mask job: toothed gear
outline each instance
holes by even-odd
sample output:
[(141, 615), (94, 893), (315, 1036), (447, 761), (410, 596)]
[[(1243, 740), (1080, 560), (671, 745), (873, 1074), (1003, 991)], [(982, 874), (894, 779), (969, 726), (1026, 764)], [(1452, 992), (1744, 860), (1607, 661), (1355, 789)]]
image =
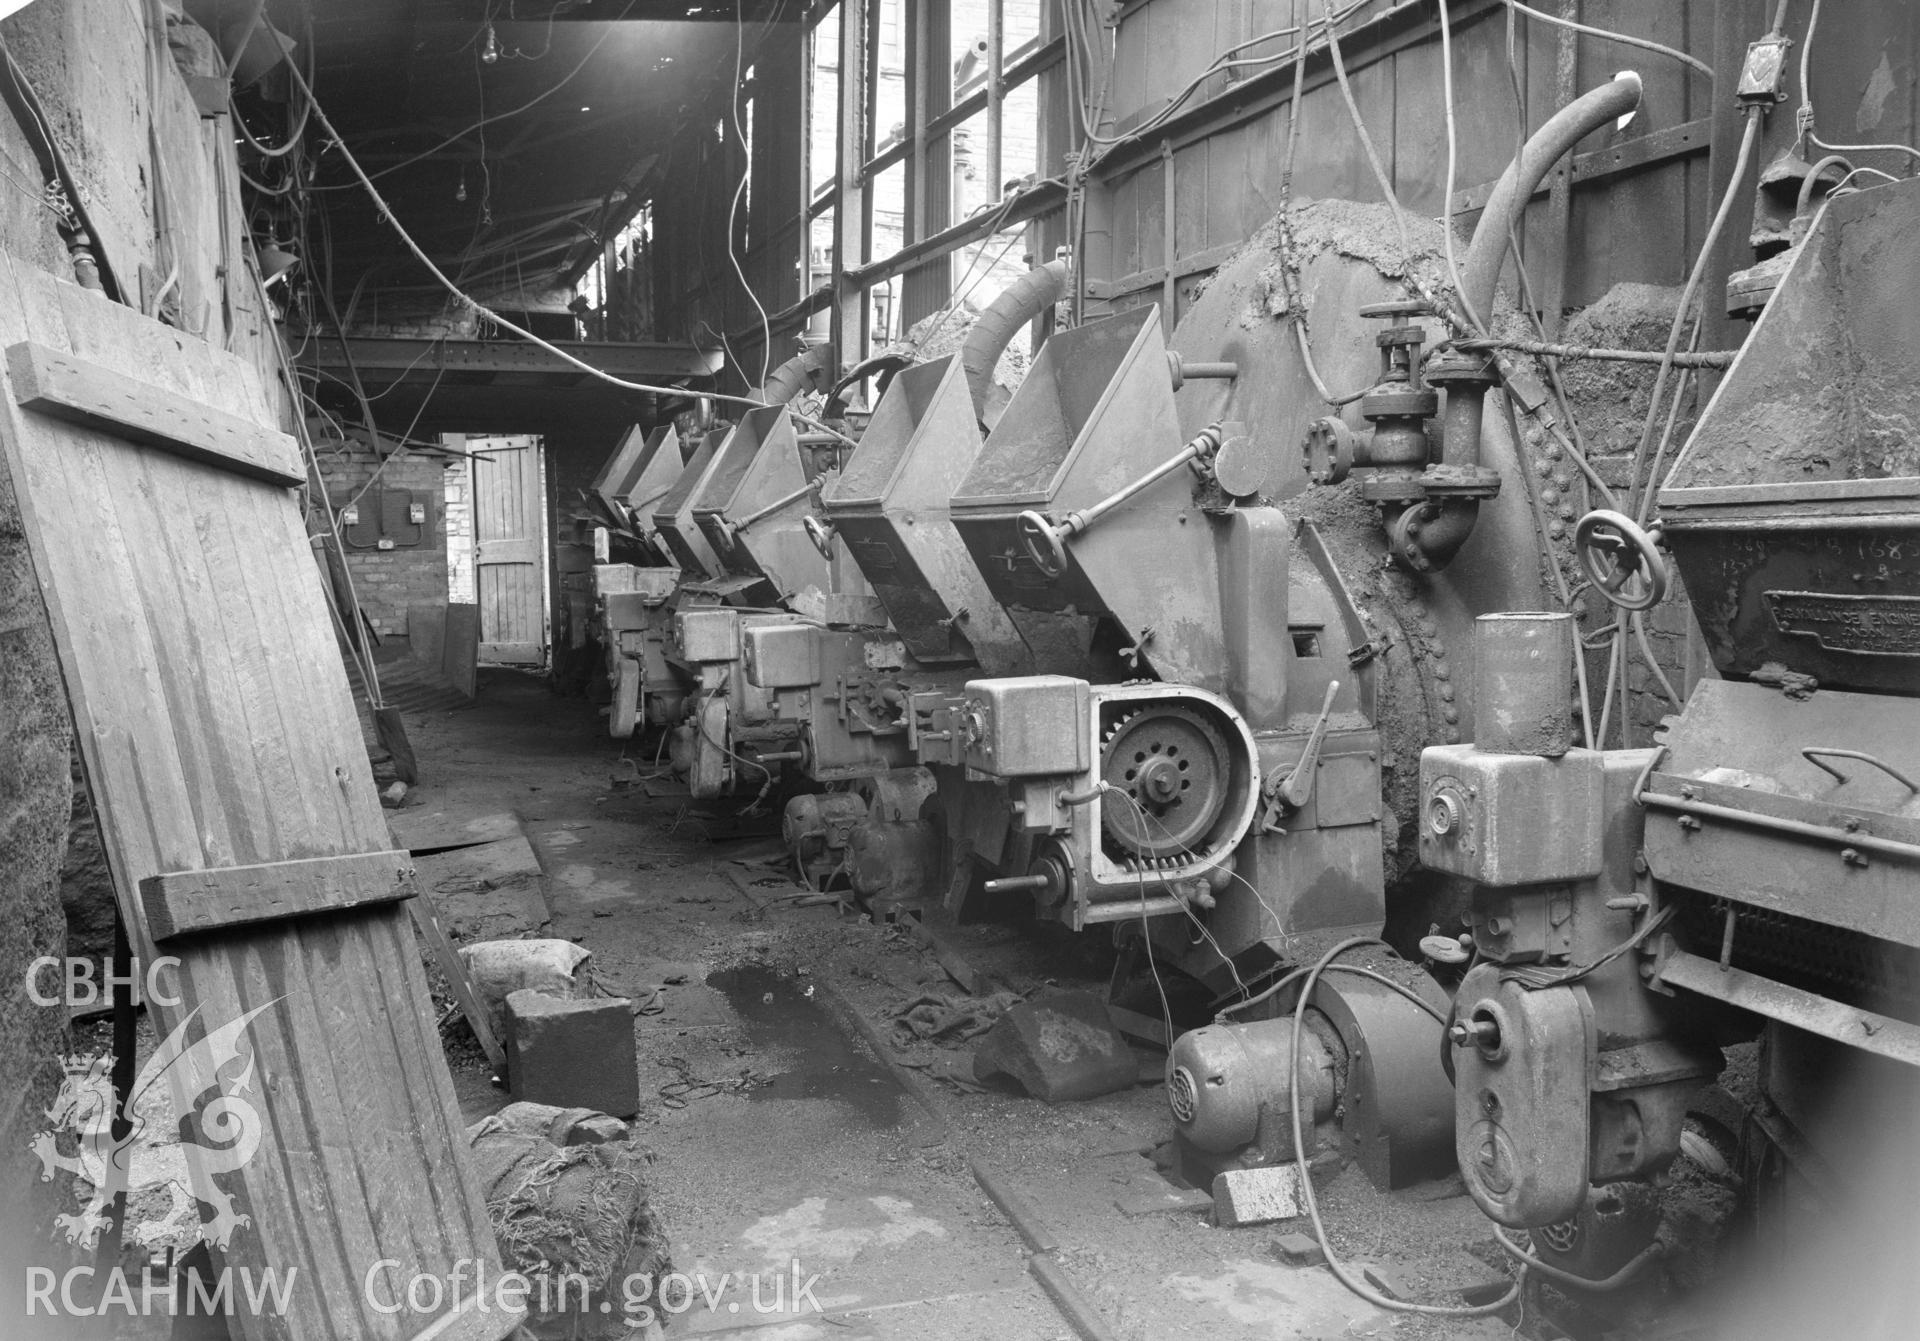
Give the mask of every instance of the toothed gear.
[(1100, 807), (1105, 836), (1128, 856), (1154, 861), (1197, 853), (1220, 817), (1228, 798), (1230, 772), (1228, 745), (1217, 727), (1195, 711), (1181, 706), (1149, 704), (1118, 721), (1107, 731), (1102, 748), (1102, 781), (1131, 797), (1133, 804), (1109, 794)]

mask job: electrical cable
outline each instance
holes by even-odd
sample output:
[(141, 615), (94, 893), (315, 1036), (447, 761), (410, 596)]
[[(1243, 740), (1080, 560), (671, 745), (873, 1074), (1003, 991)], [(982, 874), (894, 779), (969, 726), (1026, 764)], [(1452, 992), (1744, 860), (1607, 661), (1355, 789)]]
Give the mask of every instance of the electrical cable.
[[(572, 68), (555, 83), (528, 101), (510, 110), (485, 116), (428, 149), (368, 175), (353, 163), (355, 173), (365, 182), (385, 177), (432, 156), (485, 126), (515, 117), (531, 109), (556, 93), (576, 76), (615, 32), (621, 30), (622, 23), (639, 0), (630, 0), (607, 26), (606, 30)], [(322, 124), (347, 158), (353, 162), (344, 140), (322, 114)], [(318, 191), (351, 189), (356, 183), (349, 182), (309, 188)], [(321, 111), (308, 88), (307, 95), (317, 114)], [(285, 44), (280, 41), (282, 52), (286, 52)]]
[[(1244, 995), (1247, 989), (1236, 965), (1186, 899), (1180, 899), (1181, 909), (1232, 975), (1237, 989)], [(1163, 836), (1173, 836), (1162, 821), (1146, 812), (1138, 799), (1123, 789), (1101, 780), (1097, 790), (1104, 797), (1118, 797), (1130, 806), (1142, 825), (1142, 833), (1149, 824), (1159, 829)], [(1145, 907), (1145, 869), (1136, 867), (1136, 877), (1140, 884), (1143, 918)], [(1197, 856), (1190, 847), (1183, 843), (1180, 848), (1190, 856)], [(1171, 1035), (1172, 1023), (1169, 1015), (1168, 1026)]]
[(57, 211), (68, 221), (69, 244), (85, 235), (87, 252), (97, 269), (102, 289), (113, 301), (126, 303), (126, 293), (103, 247), (101, 235), (88, 214), (84, 196), (56, 137), (36, 91), (15, 59), (4, 35), (0, 35), (0, 92), (31, 139), (50, 186), (57, 183), (63, 198)]
[[(1292, 1137), (1297, 1166), (1300, 1171), (1299, 1187), (1327, 1267), (1351, 1292), (1372, 1305), (1385, 1310), (1440, 1317), (1469, 1318), (1493, 1316), (1518, 1301), (1525, 1286), (1529, 1264), (1523, 1262), (1511, 1288), (1497, 1299), (1482, 1305), (1436, 1305), (1400, 1300), (1375, 1290), (1351, 1274), (1333, 1250), (1319, 1208), (1307, 1159), (1300, 1108), (1300, 1097), (1296, 1088), (1288, 1094)], [(1308, 970), (1293, 1012), (1288, 1068), (1288, 1075), (1297, 1075), (1307, 1007), (1322, 974), (1346, 951), (1365, 945), (1386, 945), (1379, 938), (1362, 936), (1346, 939), (1330, 949)]]
[(1662, 363), (1656, 375), (1641, 435), (1632, 458), (1628, 481), (1630, 499), (1638, 502), (1634, 515), (1644, 526), (1654, 494), (1651, 481), (1641, 479), (1654, 445), (1654, 434), (1668, 377), (1690, 313), (1745, 176), (1755, 146), (1764, 109), (1756, 105), (1750, 108), (1732, 171), (1687, 280), (1669, 330)]
[[(1170, 98), (1167, 104), (1127, 132), (1110, 136), (1099, 133), (1090, 119), (1094, 109), (1083, 99), (1077, 102), (1085, 141), (1108, 151), (1144, 139), (1168, 120), (1214, 75), (1250, 66), (1273, 66), (1293, 58), (1308, 45), (1303, 41), (1287, 51), (1270, 56), (1232, 59), (1232, 54), (1253, 45), (1302, 32), (1302, 25), (1266, 32), (1223, 50), (1211, 63)], [(1068, 0), (1063, 12), (1067, 22), (1070, 50), (1078, 44), (1090, 69), (1081, 81), (1083, 90), (1094, 58), (1091, 39), (1086, 36), (1087, 15), (1075, 11), (1076, 0)], [(1342, 22), (1370, 4), (1372, 0), (1355, 0), (1334, 16), (1334, 22)], [(1303, 27), (1310, 29), (1324, 25), (1322, 20), (1309, 20)], [(1090, 156), (1087, 166), (1091, 167), (1103, 154)], [(1070, 59), (1069, 74), (1073, 73)]]
[(1630, 624), (1634, 638), (1653, 678), (1663, 694), (1674, 708), (1683, 707), (1683, 697), (1677, 692), (1655, 656), (1645, 629), (1643, 611), (1632, 611), (1630, 615)]
[[(407, 249), (456, 300), (505, 331), (514, 334), (595, 379), (620, 389), (674, 398), (702, 396), (708, 399), (760, 408), (764, 402), (745, 397), (633, 381), (614, 376), (512, 322), (459, 288), (400, 224), (386, 200), (340, 138), (322, 106), (309, 89), (304, 89), (322, 128), (339, 143), (340, 152), (383, 218), (391, 225)], [(790, 411), (795, 419), (852, 446), (858, 445), (843, 433), (814, 418)], [(298, 70), (290, 70), (297, 82), (303, 80)]]
[[(248, 146), (264, 158), (272, 160), (287, 156), (300, 148), (306, 127), (310, 119), (311, 103), (303, 98), (301, 102), (297, 121), (289, 127), (285, 135), (285, 143), (277, 147), (270, 148), (262, 144), (252, 133), (239, 109), (236, 98), (230, 92), (229, 101), (232, 122)], [(308, 20), (309, 82), (317, 82), (317, 59), (311, 54), (315, 51), (311, 28), (311, 15), (309, 11)]]
[(1450, 282), (1468, 324), (1476, 330), (1487, 331), (1487, 325), (1473, 307), (1464, 288), (1457, 263), (1454, 230), (1454, 198), (1457, 164), (1457, 134), (1449, 0), (1438, 0), (1437, 10), (1441, 47), (1443, 106), (1446, 140), (1446, 163), (1443, 202), (1443, 244)]
[(735, 133), (735, 142), (742, 154), (742, 171), (729, 208), (727, 246), (728, 256), (735, 274), (760, 317), (763, 337), (760, 376), (754, 387), (765, 387), (770, 367), (771, 327), (767, 312), (747, 279), (739, 253), (736, 228), (739, 208), (752, 172), (752, 156), (749, 142), (742, 124), (740, 91), (744, 58), (744, 0), (735, 0), (735, 29), (734, 92), (730, 106)]
[[(1434, 350), (1448, 346), (1470, 351), (1506, 350), (1546, 358), (1657, 364), (1667, 359), (1660, 351), (1589, 346), (1572, 343), (1475, 336), (1444, 341)], [(1676, 352), (1671, 361), (1674, 367), (1724, 369), (1733, 363), (1737, 350), (1703, 351)]]
[(1622, 1287), (1647, 1265), (1666, 1254), (1666, 1247), (1658, 1240), (1646, 1247), (1608, 1277), (1592, 1280), (1549, 1264), (1507, 1239), (1504, 1230), (1495, 1225), (1495, 1238), (1506, 1253), (1520, 1263), (1523, 1269), (1537, 1272), (1560, 1285), (1593, 1293), (1607, 1293)]
[(1325, 29), (1332, 66), (1343, 101), (1370, 168), (1390, 208), (1404, 257), (1410, 264), (1414, 254), (1404, 217), (1404, 210), (1381, 161), (1352, 90), (1334, 25), (1335, 21), (1331, 0), (1321, 0), (1325, 22)]
[[(1661, 467), (1676, 430), (1680, 408), (1686, 394), (1691, 373), (1683, 368), (1673, 391), (1665, 425), (1646, 473), (1646, 492), (1641, 501), (1639, 522), (1644, 527), (1650, 519), (1657, 495), (1654, 483), (1661, 475)], [(1696, 349), (1705, 325), (1704, 321), (1696, 321), (1689, 346)], [(1629, 480), (1630, 485), (1637, 481)]]
[(1584, 24), (1535, 9), (1517, 0), (1501, 0), (1508, 8), (1553, 26), (1557, 26), (1606, 41), (1639, 48), (1660, 54), (1684, 63), (1704, 76), (1712, 83), (1715, 79), (1713, 68), (1706, 62), (1687, 53), (1651, 40)]

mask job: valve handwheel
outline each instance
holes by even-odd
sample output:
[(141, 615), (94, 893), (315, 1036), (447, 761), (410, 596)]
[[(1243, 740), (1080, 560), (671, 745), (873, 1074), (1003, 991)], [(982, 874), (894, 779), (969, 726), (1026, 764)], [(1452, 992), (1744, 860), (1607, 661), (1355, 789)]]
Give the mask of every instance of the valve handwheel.
[(1574, 549), (1588, 578), (1609, 602), (1627, 611), (1641, 611), (1656, 605), (1667, 596), (1671, 581), (1669, 567), (1652, 534), (1623, 513), (1602, 509), (1588, 513), (1575, 525)]
[(1020, 513), (1016, 520), (1019, 536), (1028, 555), (1044, 576), (1057, 579), (1063, 575), (1069, 567), (1061, 530), (1040, 511), (1028, 510)]
[(835, 529), (815, 516), (808, 515), (802, 519), (803, 530), (813, 545), (823, 558), (831, 562), (833, 558)]

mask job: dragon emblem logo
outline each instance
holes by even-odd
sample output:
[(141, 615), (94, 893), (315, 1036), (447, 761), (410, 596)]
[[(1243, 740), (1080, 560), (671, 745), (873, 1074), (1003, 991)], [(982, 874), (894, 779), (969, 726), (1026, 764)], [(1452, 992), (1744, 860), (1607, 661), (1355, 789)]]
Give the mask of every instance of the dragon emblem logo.
[[(146, 1063), (119, 1108), (129, 1128), (116, 1138), (110, 1053), (64, 1057), (65, 1078), (46, 1117), (53, 1127), (38, 1134), (29, 1147), (42, 1163), (42, 1182), (65, 1170), (91, 1186), (77, 1213), (58, 1215), (55, 1226), (70, 1243), (91, 1249), (110, 1220), (116, 1194), (166, 1186), (171, 1193), (171, 1209), (162, 1219), (145, 1221), (131, 1229), (130, 1237), (144, 1247), (187, 1227), (198, 1203), (212, 1211), (198, 1231), (208, 1246), (226, 1248), (235, 1229), (250, 1223), (250, 1216), (236, 1212), (233, 1197), (214, 1186), (213, 1176), (243, 1168), (259, 1149), (263, 1122), (246, 1096), (252, 1091), (255, 1065), (251, 1047), (241, 1048), (247, 1025), (281, 997), (189, 1042), (187, 1030), (199, 1013), (198, 1007), (181, 1020)], [(152, 1129), (141, 1107), (162, 1083), (193, 1117), (175, 1150), (185, 1160), (185, 1185), (179, 1177), (181, 1159), (162, 1160), (158, 1148), (171, 1145), (167, 1134)], [(63, 1132), (74, 1132), (78, 1142), (75, 1154), (61, 1154), (58, 1137)], [(184, 1134), (196, 1130), (205, 1145)]]

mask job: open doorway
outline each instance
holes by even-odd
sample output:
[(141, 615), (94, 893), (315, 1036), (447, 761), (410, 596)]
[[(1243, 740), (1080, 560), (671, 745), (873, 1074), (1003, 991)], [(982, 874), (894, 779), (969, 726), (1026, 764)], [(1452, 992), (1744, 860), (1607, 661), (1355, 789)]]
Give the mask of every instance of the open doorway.
[(544, 666), (548, 648), (548, 550), (544, 446), (541, 438), (530, 435), (500, 436), (448, 435), (444, 442), (462, 452), (464, 459), (448, 470), (445, 481), (448, 542), (448, 601), (478, 606), (480, 664)]

